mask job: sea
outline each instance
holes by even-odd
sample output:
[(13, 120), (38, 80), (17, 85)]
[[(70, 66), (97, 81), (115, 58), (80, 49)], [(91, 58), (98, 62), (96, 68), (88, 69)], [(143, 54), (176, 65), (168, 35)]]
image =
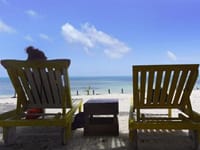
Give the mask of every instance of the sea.
[[(95, 95), (106, 94), (125, 93), (129, 94), (132, 93), (132, 76), (99, 76), (97, 77), (70, 77), (70, 82), (71, 94), (74, 95)], [(0, 77), (0, 97), (3, 96), (11, 96), (11, 98), (14, 94), (14, 89), (9, 78), (7, 77)], [(200, 87), (200, 75), (199, 77), (194, 88), (195, 89), (199, 89)]]
[[(130, 76), (101, 76), (96, 77), (70, 77), (70, 82), (71, 94), (74, 95), (93, 95), (91, 94), (97, 95), (101, 94), (124, 93), (131, 93), (132, 91), (132, 77)], [(1, 77), (0, 80), (0, 96), (13, 96), (14, 94), (14, 89), (10, 80), (8, 77)]]

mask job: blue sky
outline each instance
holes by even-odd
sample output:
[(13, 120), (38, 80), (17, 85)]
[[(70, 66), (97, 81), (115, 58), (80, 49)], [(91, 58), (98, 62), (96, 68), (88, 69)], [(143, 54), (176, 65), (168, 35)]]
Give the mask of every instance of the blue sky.
[[(31, 45), (44, 51), (48, 59), (67, 58), (71, 59), (70, 75), (73, 76), (131, 75), (131, 66), (135, 64), (159, 64), (200, 63), (200, 0), (78, 0), (19, 0), (0, 0), (0, 59), (26, 59), (27, 57), (24, 50), (27, 46)], [(0, 67), (0, 77), (7, 75), (3, 67)]]

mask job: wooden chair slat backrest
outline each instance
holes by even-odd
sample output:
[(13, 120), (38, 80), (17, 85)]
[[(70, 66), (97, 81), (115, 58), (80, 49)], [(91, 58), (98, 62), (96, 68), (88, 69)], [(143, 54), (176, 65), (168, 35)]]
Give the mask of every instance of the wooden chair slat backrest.
[(198, 76), (198, 64), (192, 64), (190, 65), (151, 65), (137, 66), (133, 66), (133, 95), (134, 101), (133, 103), (135, 108), (143, 109), (144, 108), (176, 108), (181, 109), (186, 105), (191, 106), (189, 98)]
[(68, 73), (68, 68), (70, 64), (70, 60), (66, 59), (58, 60), (50, 60), (46, 61), (42, 60), (29, 61), (11, 60), (2, 60), (1, 62), (3, 66), (7, 69), (9, 76), (17, 93), (18, 97), (19, 105), (23, 105), (27, 108), (71, 108), (72, 106)]

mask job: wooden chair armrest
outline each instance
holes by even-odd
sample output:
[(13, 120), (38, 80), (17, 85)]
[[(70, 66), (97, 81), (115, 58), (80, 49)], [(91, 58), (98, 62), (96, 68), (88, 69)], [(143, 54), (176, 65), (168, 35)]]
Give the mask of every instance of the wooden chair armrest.
[(11, 117), (15, 116), (17, 114), (16, 111), (17, 113), (16, 109), (12, 110), (11, 110), (7, 112), (5, 112), (1, 114), (0, 115), (0, 120), (4, 120)]
[(129, 120), (135, 120), (135, 110), (133, 102), (133, 98), (131, 98), (130, 103), (129, 116)]
[(200, 122), (200, 114), (198, 112), (194, 111), (192, 111), (192, 119), (197, 122)]

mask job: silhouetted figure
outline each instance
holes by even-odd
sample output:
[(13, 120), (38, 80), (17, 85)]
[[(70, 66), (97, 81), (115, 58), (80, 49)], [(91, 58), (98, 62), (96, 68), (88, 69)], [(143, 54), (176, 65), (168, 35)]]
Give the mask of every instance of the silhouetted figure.
[(26, 52), (28, 55), (27, 61), (28, 60), (47, 60), (47, 58), (44, 53), (43, 51), (42, 53), (42, 51), (31, 46), (30, 46), (26, 48)]
[[(45, 56), (44, 52), (40, 50), (35, 48), (32, 46), (28, 46), (25, 50), (28, 55), (27, 60), (47, 60), (47, 57)], [(16, 92), (15, 92), (13, 97), (11, 98), (16, 98)]]
[[(45, 52), (40, 51), (42, 50), (37, 49), (32, 46), (30, 46), (26, 48), (26, 52), (28, 55), (27, 60), (47, 60), (47, 58), (44, 53)], [(35, 113), (37, 114), (38, 113), (42, 113), (45, 111), (41, 108), (31, 108), (27, 110), (27, 114), (26, 119), (35, 119), (39, 117), (41, 115), (30, 115)]]
[(121, 90), (122, 95), (124, 92), (123, 87)]
[(112, 93), (111, 92), (109, 88), (108, 90), (108, 94)]

